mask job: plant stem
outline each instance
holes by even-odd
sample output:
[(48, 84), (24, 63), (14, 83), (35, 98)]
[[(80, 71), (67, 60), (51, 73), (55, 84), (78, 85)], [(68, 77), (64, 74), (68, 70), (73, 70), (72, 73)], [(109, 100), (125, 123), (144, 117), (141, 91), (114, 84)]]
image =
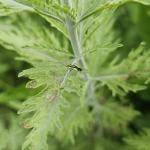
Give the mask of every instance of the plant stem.
[[(86, 63), (82, 54), (81, 47), (79, 39), (77, 32), (77, 28), (75, 27), (75, 23), (67, 16), (66, 15), (65, 20), (66, 26), (69, 34), (70, 40), (73, 50), (75, 57), (76, 58), (77, 58), (80, 64), (83, 69), (87, 69), (87, 67)], [(68, 5), (70, 8), (71, 6), (71, 2), (70, 4), (68, 0), (62, 0), (63, 4)], [(89, 76), (87, 73), (84, 73), (84, 79), (87, 80), (88, 80)]]
[[(75, 63), (79, 62), (82, 68), (86, 70), (87, 70), (87, 66), (85, 61), (83, 55), (81, 47), (81, 37), (80, 39), (77, 31), (77, 27), (76, 24), (72, 21), (70, 17), (66, 16), (65, 17), (65, 21), (67, 29), (69, 34), (70, 40), (73, 50), (75, 57), (76, 58), (72, 64), (77, 64)], [(88, 97), (92, 95), (95, 98), (95, 93), (93, 89), (94, 89), (94, 83), (93, 85), (94, 81), (92, 80), (90, 80), (90, 75), (86, 72), (84, 72), (84, 81), (85, 79), (88, 83), (88, 87), (86, 92), (85, 95), (87, 94)], [(71, 72), (71, 70), (68, 70), (65, 76), (63, 82), (62, 80), (61, 86), (63, 86), (66, 80), (70, 74)], [(71, 0), (69, 4), (69, 0), (62, 0), (62, 3), (70, 7), (72, 6), (71, 2)], [(91, 98), (87, 98), (87, 103), (89, 106), (91, 102)], [(95, 101), (95, 99), (93, 100)]]
[(99, 81), (108, 80), (121, 78), (125, 79), (130, 76), (128, 75), (130, 74), (121, 73), (123, 74), (116, 74), (104, 75), (96, 77), (90, 77), (90, 80), (97, 81)]
[[(72, 69), (73, 68), (69, 68), (66, 73), (60, 85), (60, 88), (63, 88), (65, 84), (66, 81), (71, 73)], [(76, 63), (75, 59), (72, 63), (72, 65)]]

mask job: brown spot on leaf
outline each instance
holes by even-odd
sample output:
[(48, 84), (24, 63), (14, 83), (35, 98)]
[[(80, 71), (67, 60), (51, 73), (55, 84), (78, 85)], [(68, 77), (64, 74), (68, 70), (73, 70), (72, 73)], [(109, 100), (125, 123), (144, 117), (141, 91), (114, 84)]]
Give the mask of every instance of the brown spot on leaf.
[(51, 102), (56, 99), (59, 93), (58, 89), (57, 91), (56, 89), (51, 95), (47, 97), (48, 101)]

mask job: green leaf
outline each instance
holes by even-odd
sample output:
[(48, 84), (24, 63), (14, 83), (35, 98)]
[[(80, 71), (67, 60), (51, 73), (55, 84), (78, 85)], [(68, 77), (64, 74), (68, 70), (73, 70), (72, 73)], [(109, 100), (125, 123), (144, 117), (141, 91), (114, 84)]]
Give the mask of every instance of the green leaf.
[(93, 80), (101, 81), (101, 82), (103, 86), (106, 85), (112, 92), (114, 96), (117, 94), (123, 95), (128, 92), (131, 91), (136, 92), (140, 90), (142, 90), (146, 88), (146, 85), (149, 81), (149, 76), (150, 76), (149, 72), (150, 60), (149, 62), (150, 53), (145, 50), (145, 47), (142, 43), (137, 49), (133, 50), (129, 53), (128, 57), (123, 60), (119, 63), (116, 60), (118, 59), (114, 59), (111, 64), (110, 61), (108, 65), (106, 68), (106, 64), (103, 65), (105, 65), (104, 69), (101, 65), (101, 71), (99, 76), (92, 77)]
[(15, 13), (26, 10), (31, 11), (33, 10), (28, 7), (18, 3), (13, 0), (0, 0), (0, 16), (5, 16), (9, 15), (13, 13)]
[(79, 23), (90, 17), (98, 14), (106, 9), (109, 9), (116, 8), (128, 2), (136, 2), (146, 5), (150, 5), (150, 4), (149, 0), (112, 0), (114, 1), (109, 1), (107, 2), (106, 0), (106, 3), (103, 3), (99, 6), (98, 6), (92, 10), (90, 8), (90, 11), (85, 12), (79, 19), (78, 23)]
[[(3, 107), (1, 110), (0, 121), (0, 133), (1, 131), (0, 137), (1, 145), (0, 143), (0, 148), (1, 150), (4, 149), (18, 150), (21, 149), (21, 145), (25, 137), (25, 133), (26, 134), (22, 128), (21, 128), (19, 124), (19, 120), (16, 114), (10, 110), (6, 109)], [(6, 117), (8, 119), (7, 121), (7, 125), (8, 125), (10, 126), (6, 126)], [(13, 140), (16, 138), (18, 138), (18, 140)]]
[(145, 129), (143, 133), (142, 131), (139, 135), (132, 135), (128, 137), (127, 137), (124, 139), (126, 143), (136, 150), (148, 150), (150, 146), (149, 140), (150, 138), (150, 129)]
[(32, 1), (28, 0), (18, 0), (16, 1), (22, 4), (26, 5), (34, 9), (35, 9), (35, 11), (49, 22), (50, 22), (52, 26), (59, 30), (61, 32), (67, 37), (68, 37), (68, 33), (65, 24), (65, 15), (69, 16), (74, 22), (76, 18), (76, 11), (70, 8), (65, 5), (62, 5), (58, 0), (54, 2), (55, 1), (49, 0), (48, 1), (46, 0), (43, 1), (37, 0)]
[[(51, 134), (55, 134), (55, 130), (58, 130), (62, 126), (60, 117), (63, 115), (61, 109), (66, 106), (66, 104), (65, 100), (62, 96), (58, 96), (58, 98), (55, 94), (56, 97), (50, 100), (50, 96), (54, 96), (52, 95), (57, 93), (52, 93), (52, 91), (48, 90), (47, 90), (40, 94), (31, 98), (24, 103), (23, 107), (19, 112), (19, 114), (27, 114), (27, 115), (35, 113), (30, 118), (28, 117), (24, 124), (24, 127), (28, 128), (32, 128), (31, 132), (29, 134), (26, 139), (25, 143), (23, 145), (23, 150), (28, 148), (32, 149), (41, 150), (46, 150), (48, 149), (47, 144), (47, 138), (49, 133)], [(49, 98), (48, 96), (49, 94)]]
[(122, 133), (126, 128), (127, 125), (140, 114), (139, 112), (135, 110), (130, 106), (125, 106), (121, 105), (118, 103), (114, 101), (115, 102), (111, 101), (109, 101), (105, 103), (101, 106), (100, 111), (101, 116), (100, 118), (100, 122), (101, 122), (103, 127), (109, 129), (107, 130), (114, 129), (121, 130)]
[(81, 104), (79, 104), (79, 101), (77, 101), (78, 96), (74, 97), (71, 94), (70, 99), (70, 103), (71, 103), (70, 107), (66, 108), (64, 111), (64, 115), (62, 121), (63, 127), (58, 130), (57, 138), (62, 139), (67, 143), (68, 141), (72, 141), (70, 142), (75, 143), (75, 136), (76, 136), (81, 132), (79, 131), (84, 131), (85, 134), (88, 131), (89, 127), (91, 124), (93, 120), (92, 116), (89, 112), (87, 108), (85, 106), (81, 106)]

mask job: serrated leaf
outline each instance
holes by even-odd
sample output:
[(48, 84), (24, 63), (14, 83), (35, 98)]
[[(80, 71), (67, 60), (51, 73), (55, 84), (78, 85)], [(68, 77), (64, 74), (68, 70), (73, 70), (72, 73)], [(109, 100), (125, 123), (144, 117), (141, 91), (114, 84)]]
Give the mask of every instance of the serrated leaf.
[(135, 110), (130, 106), (122, 106), (116, 102), (108, 101), (110, 102), (107, 102), (101, 106), (100, 111), (101, 115), (100, 120), (104, 127), (105, 128), (109, 129), (113, 129), (124, 130), (130, 121), (131, 121), (140, 114), (139, 112)]
[(65, 108), (66, 103), (64, 98), (60, 96), (59, 97), (55, 97), (51, 102), (48, 100), (46, 95), (47, 95), (49, 91), (45, 91), (42, 95), (39, 95), (29, 99), (29, 100), (25, 102), (23, 108), (18, 112), (21, 113), (29, 113), (33, 112), (34, 114), (29, 120), (28, 118), (26, 122), (25, 120), (25, 126), (27, 126), (32, 129), (23, 145), (23, 150), (29, 148), (39, 150), (44, 150), (48, 149), (47, 140), (48, 134), (54, 134), (55, 129), (61, 128), (62, 124), (61, 123), (61, 119), (60, 119), (63, 114), (61, 110), (64, 106)]
[(103, 3), (99, 6), (98, 6), (92, 10), (85, 12), (85, 14), (83, 14), (80, 18), (78, 22), (79, 23), (85, 20), (90, 17), (95, 15), (101, 12), (106, 9), (111, 9), (116, 8), (128, 2), (136, 2), (146, 5), (150, 5), (150, 4), (149, 0), (112, 0), (114, 1), (109, 1), (105, 3)]
[(0, 0), (0, 16), (6, 16), (10, 14), (15, 13), (26, 10), (31, 11), (33, 10), (28, 7), (24, 5), (18, 3), (13, 0)]
[(145, 130), (138, 135), (131, 135), (125, 138), (124, 139), (124, 140), (127, 144), (131, 146), (131, 148), (134, 148), (136, 150), (148, 150), (150, 146), (149, 140), (150, 138), (150, 130), (148, 129), (143, 129)]

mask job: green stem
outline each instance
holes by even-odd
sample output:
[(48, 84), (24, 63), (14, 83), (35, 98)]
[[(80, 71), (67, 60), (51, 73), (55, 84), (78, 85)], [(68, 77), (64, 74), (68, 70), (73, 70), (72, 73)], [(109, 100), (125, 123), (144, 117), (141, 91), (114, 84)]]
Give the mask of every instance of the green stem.
[(100, 81), (107, 80), (118, 79), (122, 78), (125, 79), (130, 76), (128, 75), (130, 74), (121, 73), (123, 74), (116, 74), (104, 75), (96, 77), (90, 77), (90, 80), (95, 81)]
[[(69, 17), (70, 16), (66, 16), (65, 19), (67, 29), (69, 34), (70, 40), (73, 50), (75, 57), (76, 58), (77, 58), (80, 64), (83, 69), (87, 69), (87, 66), (83, 56), (82, 53), (81, 49), (81, 45), (79, 39), (77, 31), (77, 27), (76, 29), (75, 24)], [(70, 8), (71, 6), (71, 2), (70, 4), (68, 0), (62, 0), (63, 4), (68, 5)], [(84, 79), (87, 80), (88, 80), (89, 76), (87, 73), (84, 73)]]

